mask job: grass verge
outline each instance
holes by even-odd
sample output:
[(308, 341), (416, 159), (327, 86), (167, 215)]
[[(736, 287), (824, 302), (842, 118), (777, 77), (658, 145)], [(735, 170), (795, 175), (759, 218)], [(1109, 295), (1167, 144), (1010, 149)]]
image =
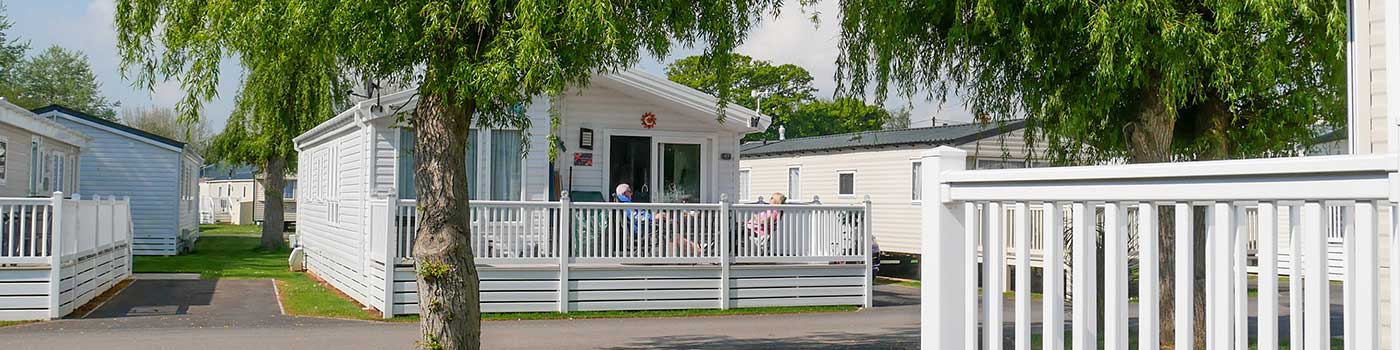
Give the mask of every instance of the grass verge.
[(4, 327), (13, 326), (31, 323), (39, 322), (41, 321), (34, 320), (12, 321), (6, 321), (0, 320), (0, 327)]
[[(291, 315), (369, 320), (383, 320), (379, 314), (367, 311), (348, 297), (308, 274), (290, 271), (287, 262), (288, 251), (259, 251), (258, 226), (202, 225), (200, 238), (193, 253), (179, 256), (136, 256), (133, 270), (138, 273), (199, 273), (202, 278), (269, 279), (275, 280), (284, 311)], [(761, 307), (755, 308), (637, 311), (610, 311), (559, 313), (484, 313), (482, 319), (490, 321), (517, 320), (623, 318), (720, 316), (830, 312), (847, 312), (857, 310), (856, 306), (816, 306), (812, 307)], [(394, 322), (418, 322), (418, 316), (403, 316), (386, 320)]]

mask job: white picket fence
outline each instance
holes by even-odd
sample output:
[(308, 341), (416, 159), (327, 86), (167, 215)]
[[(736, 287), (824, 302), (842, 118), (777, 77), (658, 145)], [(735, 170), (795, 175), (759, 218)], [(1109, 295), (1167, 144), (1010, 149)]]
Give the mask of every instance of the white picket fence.
[[(1315, 157), (1110, 166), (999, 170), (965, 170), (965, 151), (943, 147), (924, 153), (923, 262), (922, 347), (930, 349), (1001, 349), (1008, 342), (1018, 349), (1031, 349), (1034, 322), (1039, 324), (1040, 341), (1058, 348), (1072, 334), (1072, 349), (1102, 348), (1129, 349), (1129, 265), (1136, 262), (1141, 276), (1157, 276), (1159, 248), (1174, 256), (1174, 271), (1194, 271), (1193, 215), (1201, 207), (1205, 214), (1206, 319), (1192, 319), (1192, 275), (1175, 273), (1174, 327), (1180, 331), (1204, 321), (1208, 349), (1278, 349), (1280, 328), (1288, 326), (1291, 348), (1328, 349), (1331, 341), (1328, 269), (1327, 255), (1330, 215), (1340, 218), (1344, 229), (1344, 305), (1346, 349), (1379, 348), (1378, 220), (1389, 211), (1394, 221), (1394, 178), (1399, 162), (1395, 155)], [(1072, 332), (1066, 333), (1064, 265), (1045, 264), (1041, 318), (1032, 320), (1030, 259), (1017, 260), (1010, 335), (1005, 331), (1003, 295), (978, 290), (1003, 290), (1001, 278), (977, 278), (1002, 275), (1005, 264), (978, 264), (978, 246), (987, 247), (986, 257), (994, 261), (1004, 258), (1005, 232), (1013, 227), (1016, 256), (1030, 256), (1032, 222), (1029, 208), (1041, 207), (1045, 214), (1037, 221), (1045, 227), (1060, 227), (1069, 219), (1073, 241), (1064, 245), (1063, 230), (1048, 230), (1041, 238), (1046, 261), (1061, 261), (1071, 251), (1072, 285), (1096, 285), (1096, 272), (1103, 270), (1104, 296), (1089, 288), (1074, 294), (1069, 309)], [(1158, 309), (1160, 286), (1157, 278), (1138, 279), (1136, 326), (1139, 344), (1159, 344)], [(1279, 300), (1280, 250), (1289, 251), (1291, 269), (1303, 272), (1288, 279), (1289, 300)], [(1158, 247), (1158, 220), (1173, 220), (1176, 240), (1172, 247)], [(1098, 230), (1088, 223), (1097, 223), (1102, 212), (1105, 266), (1096, 266)], [(1249, 258), (1258, 260), (1258, 298), (1249, 298)], [(1191, 349), (1192, 332), (1176, 332), (1176, 349)], [(1258, 308), (1257, 343), (1251, 344), (1250, 308)], [(1258, 232), (1258, 249), (1249, 251), (1250, 225)], [(1279, 324), (1279, 309), (1286, 304), (1291, 323)], [(1134, 224), (1141, 236), (1131, 248), (1128, 238)], [(1102, 325), (1096, 319), (1098, 299), (1104, 304)], [(1163, 206), (1173, 208), (1169, 217), (1157, 216)], [(1341, 214), (1328, 214), (1328, 206), (1342, 207)], [(1285, 248), (1279, 237), (1292, 237)]]
[[(503, 201), (471, 201), (469, 221), (474, 252), (481, 272), (483, 311), (498, 312), (713, 308), (815, 305), (871, 305), (871, 269), (870, 203), (851, 205), (795, 204), (771, 205), (718, 203), (692, 204), (638, 203), (576, 203), (566, 200), (557, 202)], [(393, 305), (386, 306), (385, 316), (417, 313), (416, 278), (413, 272), (412, 247), (419, 225), (415, 200), (400, 200), (394, 212), (392, 242), (395, 265), (392, 281), (386, 281)]]
[(131, 275), (131, 225), (129, 200), (112, 197), (83, 200), (77, 195), (65, 200), (60, 192), (49, 198), (0, 198), (0, 320), (25, 320), (61, 318)]

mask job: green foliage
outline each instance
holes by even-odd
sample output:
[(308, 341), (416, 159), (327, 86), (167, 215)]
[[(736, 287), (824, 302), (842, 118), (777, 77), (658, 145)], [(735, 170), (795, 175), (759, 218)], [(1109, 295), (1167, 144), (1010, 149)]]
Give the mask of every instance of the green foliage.
[[(331, 22), (329, 7), (306, 3), (273, 1), (175, 2), (130, 0), (119, 3), (117, 18), (124, 69), (136, 70), (139, 83), (151, 88), (158, 78), (178, 78), (187, 92), (177, 107), (186, 122), (198, 120), (201, 103), (213, 97), (220, 73), (218, 62), (235, 54), (247, 71), (237, 97), (235, 109), (223, 131), (211, 141), (209, 156), (211, 162), (263, 165), (274, 159), (287, 160), (286, 171), (294, 171), (296, 156), (293, 138), (335, 115), (345, 99), (346, 84), (336, 58), (330, 51), (334, 47), (326, 28)], [(157, 39), (164, 50), (159, 53), (151, 49)]]
[(209, 134), (207, 120), (201, 120), (188, 123), (179, 121), (178, 115), (173, 109), (166, 107), (142, 108), (135, 108), (127, 107), (122, 110), (121, 123), (153, 134), (184, 142), (192, 146), (198, 154), (203, 155), (208, 145)]
[(91, 68), (86, 56), (81, 52), (52, 46), (32, 58), (25, 59), (30, 43), (9, 37), (5, 32), (14, 25), (4, 13), (5, 5), (0, 2), (0, 95), (19, 106), (32, 109), (53, 104), (58, 104), (109, 120), (116, 120), (116, 109), (120, 104), (103, 96), (99, 90), (101, 86)]
[(848, 98), (840, 98), (832, 101), (818, 101), (806, 103), (799, 106), (797, 110), (785, 118), (787, 137), (796, 137), (817, 136), (860, 131), (879, 130), (891, 117), (890, 113), (881, 107), (868, 105), (859, 100)]
[(118, 102), (108, 100), (99, 90), (101, 86), (91, 68), (86, 56), (78, 51), (69, 50), (56, 46), (51, 46), (36, 56), (20, 62), (15, 72), (13, 88), (4, 89), (12, 102), (26, 108), (36, 108), (52, 104), (58, 104), (105, 119), (116, 121)]
[[(910, 95), (922, 90), (942, 99), (952, 90), (964, 95), (973, 114), (1000, 119), (1028, 117), (1033, 121), (1028, 133), (1050, 142), (1050, 156), (1062, 162), (1099, 160), (1133, 153), (1130, 140), (1136, 128), (1139, 135), (1166, 131), (1172, 159), (1224, 158), (1286, 154), (1312, 136), (1315, 124), (1342, 127), (1345, 115), (1345, 44), (1347, 29), (1346, 2), (1338, 0), (1303, 0), (1282, 2), (1154, 0), (1089, 2), (1068, 0), (1026, 2), (1017, 0), (938, 0), (919, 2), (876, 0), (841, 0), (842, 14), (838, 81), (845, 81), (840, 93), (859, 97), (871, 92), (881, 100), (892, 91)], [(1168, 130), (1156, 130), (1137, 124), (1158, 111), (1166, 113)]]
[(418, 268), (418, 273), (425, 281), (437, 281), (447, 277), (453, 267), (444, 264), (427, 261), (423, 261), (416, 264)]
[[(686, 57), (671, 63), (667, 68), (668, 79), (710, 94), (717, 94), (727, 88), (734, 103), (751, 108), (761, 108), (763, 113), (772, 117), (774, 121), (765, 132), (748, 135), (744, 140), (777, 140), (779, 126), (785, 127), (787, 137), (804, 137), (880, 129), (884, 122), (890, 119), (890, 113), (877, 106), (867, 105), (856, 99), (819, 100), (814, 94), (816, 90), (812, 85), (813, 77), (805, 68), (791, 64), (775, 65), (770, 61), (758, 60), (739, 54), (731, 54), (732, 74), (726, 81), (719, 78), (716, 60), (702, 55)], [(758, 106), (759, 98), (754, 92), (761, 94), (762, 105)]]
[(0, 96), (17, 96), (19, 82), (18, 78), (20, 68), (23, 62), (25, 53), (29, 48), (29, 43), (9, 36), (6, 32), (14, 25), (4, 13), (6, 9), (4, 3), (0, 3)]

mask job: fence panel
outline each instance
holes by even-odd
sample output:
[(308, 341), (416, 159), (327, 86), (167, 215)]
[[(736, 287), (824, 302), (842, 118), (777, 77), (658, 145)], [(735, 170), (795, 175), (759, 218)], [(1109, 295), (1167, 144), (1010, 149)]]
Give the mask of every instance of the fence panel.
[[(964, 269), (980, 263), (974, 248), (968, 254), (924, 254), (924, 280), (963, 280), (972, 285), (962, 288), (924, 287), (925, 312), (922, 324), (924, 348), (1000, 349), (1006, 343), (1026, 350), (1035, 335), (1027, 321), (1029, 303), (1022, 302), (1026, 280), (1019, 272), (1034, 255), (1043, 254), (1056, 261), (1061, 248), (1069, 257), (1073, 283), (1065, 291), (1046, 280), (1046, 305), (1068, 298), (1072, 301), (1069, 321), (1048, 308), (1041, 320), (1043, 338), (1060, 345), (1062, 321), (1072, 324), (1071, 342), (1073, 349), (1128, 348), (1132, 308), (1137, 307), (1137, 337), (1142, 348), (1156, 348), (1163, 342), (1175, 343), (1177, 348), (1190, 348), (1194, 333), (1178, 331), (1174, 339), (1162, 339), (1156, 319), (1160, 251), (1175, 257), (1175, 329), (1190, 330), (1203, 321), (1208, 348), (1279, 348), (1280, 276), (1284, 276), (1284, 255), (1288, 256), (1289, 280), (1290, 342), (1295, 348), (1330, 349), (1333, 331), (1329, 275), (1336, 275), (1334, 261), (1340, 260), (1347, 285), (1343, 289), (1344, 340), (1349, 349), (1378, 347), (1377, 222), (1380, 210), (1394, 210), (1390, 185), (1400, 163), (1391, 155), (1222, 161), (1169, 164), (965, 171), (965, 151), (942, 147), (924, 155), (923, 164), (937, 164), (923, 177), (926, 221), (926, 252), (949, 252), (941, 244), (967, 245), (963, 239), (933, 239), (929, 237), (982, 237), (982, 280), (968, 279)], [(1002, 321), (1003, 248), (1014, 247), (1017, 259), (1015, 321), (1009, 325)], [(1195, 303), (1194, 276), (1195, 253), (1205, 254), (1205, 319), (1192, 318)], [(1054, 210), (1067, 204), (1071, 241), (1053, 240), (1056, 226)], [(1175, 227), (1173, 246), (1157, 247), (1160, 223)], [(1026, 208), (1041, 206), (1041, 225), (1026, 222)], [(981, 303), (945, 303), (980, 291), (984, 299)], [(1248, 273), (1258, 270), (1259, 297), (1252, 297)], [(1130, 303), (1129, 281), (1137, 275), (1139, 303)], [(1260, 318), (1251, 318), (1248, 311), (1255, 301), (1261, 306)], [(1102, 273), (1105, 294), (1081, 286), (1095, 286)], [(981, 323), (955, 316), (981, 312)], [(1204, 229), (1205, 242), (1194, 242), (1196, 229)], [(1026, 237), (1041, 233), (1041, 246)], [(1102, 325), (1097, 324), (1100, 302), (1104, 308)], [(1102, 267), (1097, 261), (1097, 249), (1104, 249)], [(1014, 208), (1009, 226), (1004, 208)], [(1250, 322), (1257, 322), (1258, 337), (1253, 337)], [(1046, 269), (1047, 278), (1056, 278), (1056, 269)], [(1002, 331), (1008, 325), (1016, 329), (1011, 335)], [(1013, 245), (1000, 241), (1011, 236)]]

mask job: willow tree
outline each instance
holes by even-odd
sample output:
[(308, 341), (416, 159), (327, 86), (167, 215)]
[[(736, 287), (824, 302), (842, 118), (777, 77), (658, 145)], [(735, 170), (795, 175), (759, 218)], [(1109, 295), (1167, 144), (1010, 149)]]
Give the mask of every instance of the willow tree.
[[(773, 0), (718, 0), (659, 2), (618, 2), (599, 0), (482, 1), (432, 0), (377, 1), (353, 0), (235, 0), (214, 2), (179, 0), (121, 0), (117, 12), (122, 47), (128, 63), (153, 73), (178, 73), (193, 97), (212, 89), (217, 77), (217, 63), (228, 47), (277, 39), (248, 33), (247, 11), (271, 9), (264, 2), (302, 11), (306, 21), (330, 19), (326, 25), (286, 32), (285, 39), (311, 46), (327, 45), (329, 50), (309, 53), (325, 59), (337, 59), (368, 78), (407, 82), (417, 86), (416, 106), (407, 119), (417, 134), (414, 173), (421, 223), (414, 246), (423, 338), (418, 345), (431, 349), (474, 349), (480, 346), (479, 286), (467, 223), (468, 198), (465, 163), (467, 132), (472, 125), (523, 127), (530, 122), (516, 108), (537, 96), (561, 94), (567, 87), (586, 85), (592, 75), (631, 67), (645, 54), (663, 58), (674, 45), (702, 45), (717, 59), (720, 79), (728, 79), (727, 56), (763, 12), (777, 9)], [(229, 40), (164, 52), (162, 64), (150, 63), (155, 55), (151, 42), (157, 29), (168, 48), (171, 38), (233, 37)]]
[[(1061, 163), (1088, 163), (1121, 158), (1137, 163), (1267, 156), (1290, 154), (1315, 134), (1317, 126), (1341, 128), (1345, 117), (1345, 68), (1346, 2), (1338, 0), (1254, 1), (1237, 0), (1215, 1), (1164, 0), (1108, 1), (937, 0), (917, 2), (878, 0), (841, 0), (839, 75), (845, 83), (841, 92), (854, 95), (870, 93), (883, 99), (890, 91), (908, 95), (923, 93), (942, 100), (950, 91), (962, 94), (973, 114), (1008, 118), (1029, 117), (1028, 137), (1048, 142), (1046, 156)], [(1162, 319), (1172, 319), (1172, 254), (1162, 254)], [(1162, 229), (1160, 247), (1173, 247), (1172, 229)], [(1164, 339), (1172, 339), (1172, 322), (1162, 322)], [(1196, 319), (1202, 319), (1204, 299), (1196, 298)], [(1197, 322), (1197, 344), (1203, 340), (1202, 323)]]
[(164, 78), (178, 78), (186, 94), (177, 107), (184, 122), (193, 123), (199, 121), (202, 104), (214, 96), (220, 76), (219, 63), (226, 58), (237, 58), (245, 69), (235, 106), (222, 133), (210, 141), (210, 160), (253, 165), (257, 168), (265, 203), (260, 248), (266, 250), (284, 249), (284, 206), (281, 200), (287, 174), (295, 169), (297, 154), (291, 139), (334, 115), (333, 106), (344, 97), (344, 87), (335, 58), (330, 55), (329, 34), (323, 29), (331, 20), (325, 16), (329, 7), (315, 7), (281, 1), (222, 2), (215, 4), (181, 1), (121, 1), (118, 8), (117, 21), (124, 70), (137, 72), (138, 82), (149, 88)]

